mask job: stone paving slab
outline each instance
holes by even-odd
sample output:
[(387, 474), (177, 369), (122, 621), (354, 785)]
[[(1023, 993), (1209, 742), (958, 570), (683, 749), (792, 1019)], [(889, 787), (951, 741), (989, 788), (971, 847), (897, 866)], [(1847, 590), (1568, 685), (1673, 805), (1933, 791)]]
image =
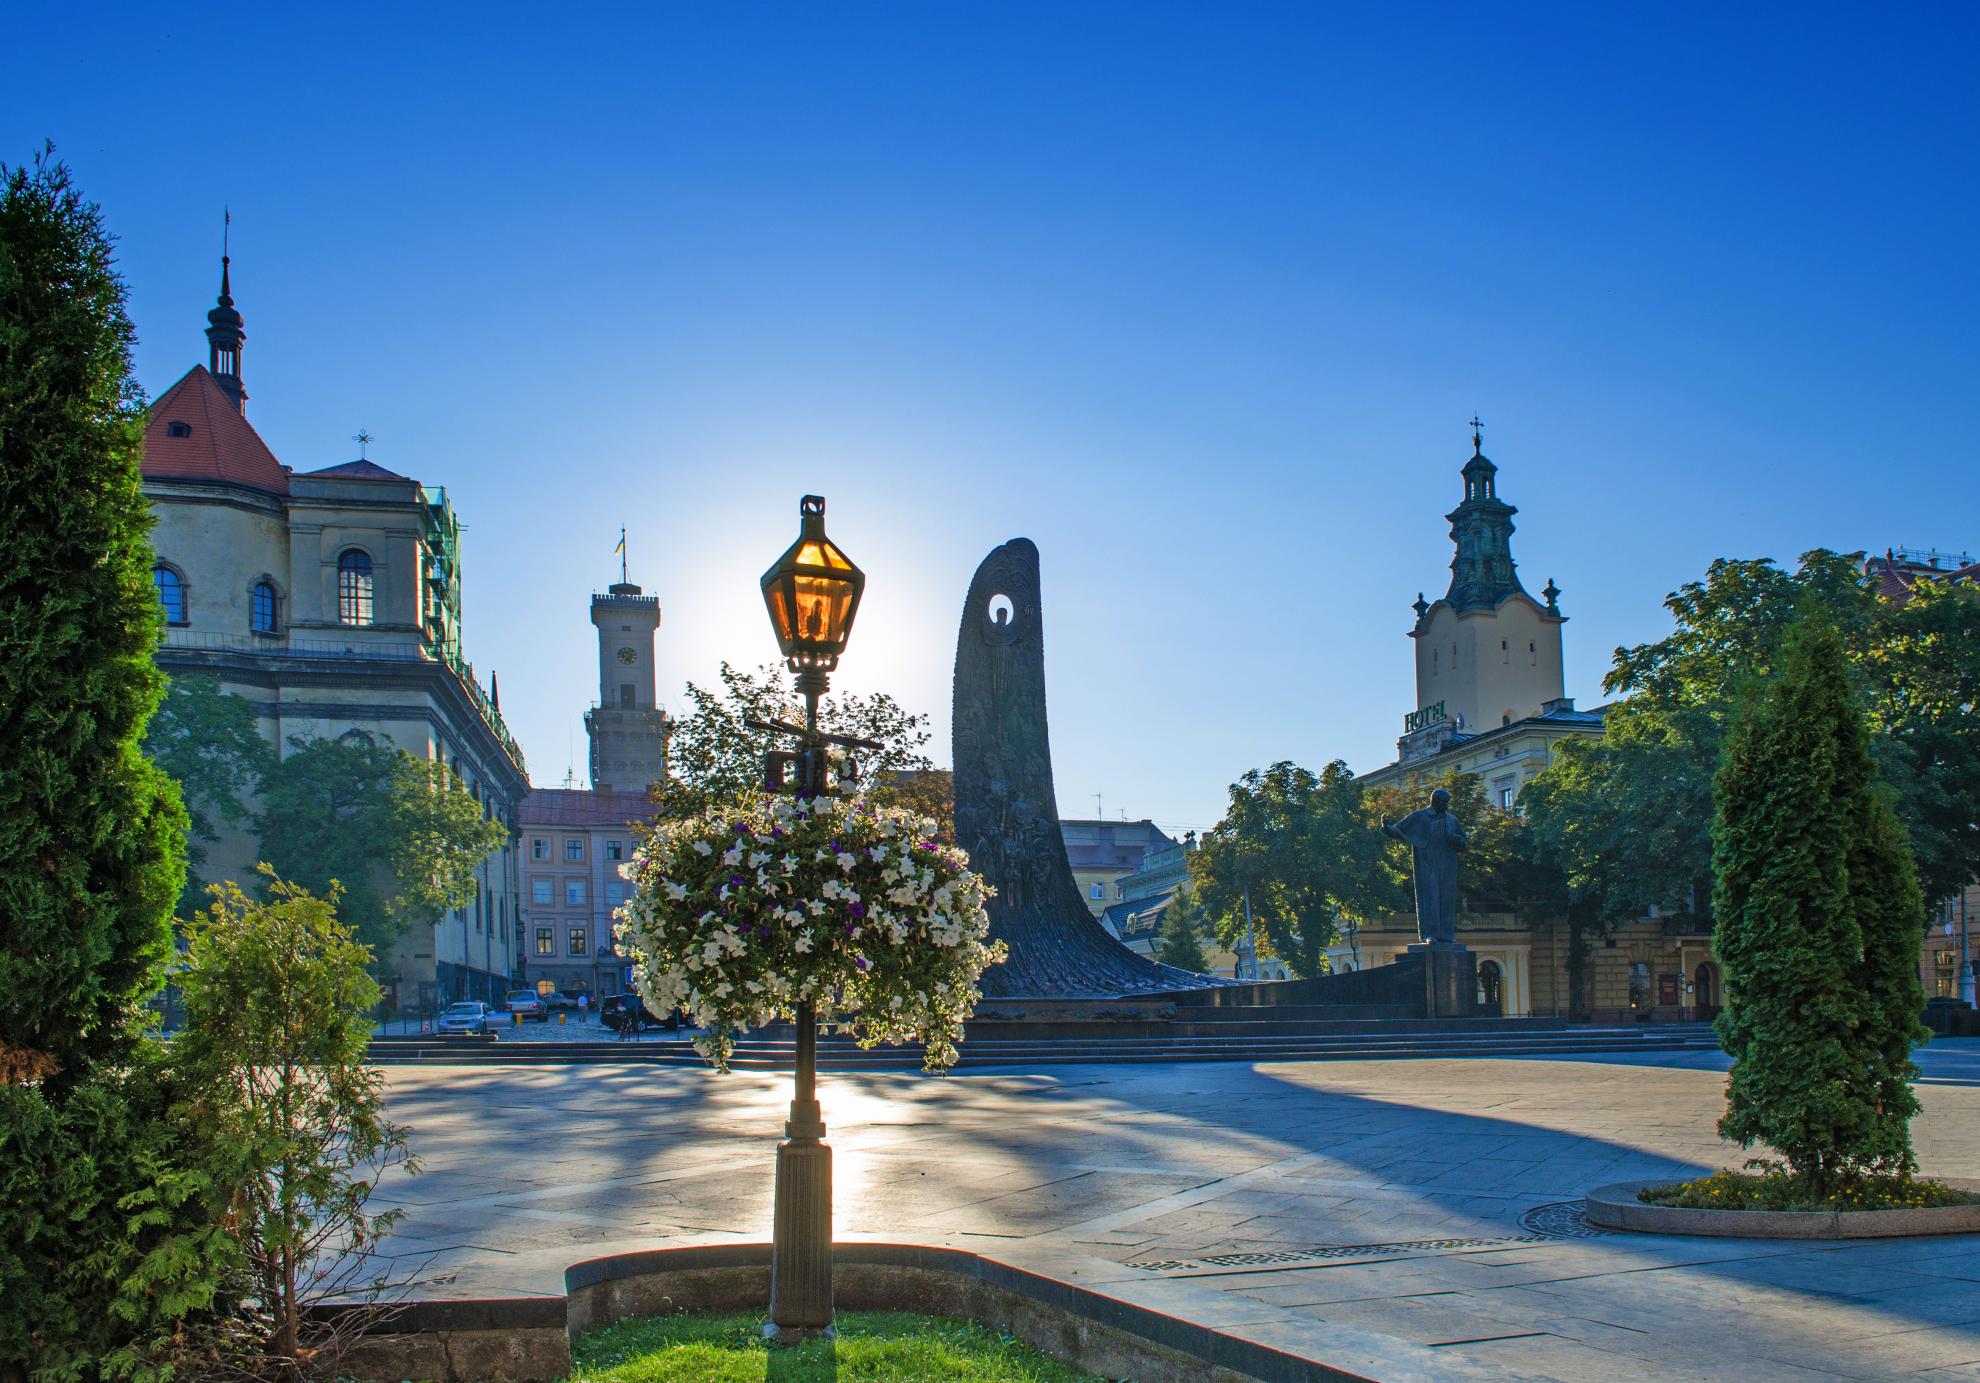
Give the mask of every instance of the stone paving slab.
[[(820, 1085), (836, 1161), (838, 1235), (986, 1247), (1016, 1264), (1380, 1378), (1806, 1379), (1980, 1376), (1980, 1237), (1797, 1243), (1623, 1235), (1532, 1239), (1520, 1216), (1607, 1182), (1693, 1174), (1744, 1159), (1715, 1136), (1726, 1060), (1715, 1053), (1589, 1057), (1053, 1068), (928, 1078), (904, 1073), (829, 1074)], [(428, 1174), (382, 1186), (379, 1199), (410, 1211), (395, 1251), (431, 1281), (428, 1296), (556, 1294), (571, 1261), (658, 1246), (768, 1237), (772, 1153), (789, 1093), (786, 1076), (611, 1065), (540, 1067), (399, 1067), (386, 1072), (392, 1114), (409, 1124)], [(1917, 1142), (1926, 1173), (1980, 1177), (1980, 1040), (1925, 1048)]]

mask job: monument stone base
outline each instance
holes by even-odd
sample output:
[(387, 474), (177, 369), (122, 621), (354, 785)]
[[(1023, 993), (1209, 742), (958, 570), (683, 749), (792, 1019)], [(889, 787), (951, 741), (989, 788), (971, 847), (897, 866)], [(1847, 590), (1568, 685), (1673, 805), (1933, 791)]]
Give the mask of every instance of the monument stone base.
[(1432, 1018), (1470, 1018), (1478, 1013), (1476, 959), (1466, 944), (1450, 941), (1432, 941), (1415, 943), (1406, 949), (1409, 954), (1422, 956), (1425, 962), (1426, 1005), (1425, 1016)]

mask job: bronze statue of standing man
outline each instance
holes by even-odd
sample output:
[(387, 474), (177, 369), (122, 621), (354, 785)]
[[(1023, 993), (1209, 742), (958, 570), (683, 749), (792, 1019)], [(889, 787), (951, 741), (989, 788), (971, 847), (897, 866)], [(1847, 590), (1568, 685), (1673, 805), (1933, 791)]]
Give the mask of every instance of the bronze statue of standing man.
[(1413, 875), (1419, 936), (1423, 942), (1454, 942), (1457, 910), (1457, 854), (1467, 848), (1469, 838), (1449, 810), (1450, 793), (1440, 787), (1433, 792), (1429, 807), (1415, 810), (1397, 822), (1384, 817), (1380, 826), (1385, 835), (1412, 846)]

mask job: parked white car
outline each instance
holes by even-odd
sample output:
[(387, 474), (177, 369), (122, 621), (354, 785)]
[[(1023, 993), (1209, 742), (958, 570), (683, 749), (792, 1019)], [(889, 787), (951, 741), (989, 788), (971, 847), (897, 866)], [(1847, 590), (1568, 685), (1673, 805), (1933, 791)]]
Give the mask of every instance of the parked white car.
[(450, 1006), (441, 1015), (435, 1029), (439, 1034), (484, 1034), (494, 1031), (496, 1024), (494, 1009), (480, 1001), (461, 1001)]

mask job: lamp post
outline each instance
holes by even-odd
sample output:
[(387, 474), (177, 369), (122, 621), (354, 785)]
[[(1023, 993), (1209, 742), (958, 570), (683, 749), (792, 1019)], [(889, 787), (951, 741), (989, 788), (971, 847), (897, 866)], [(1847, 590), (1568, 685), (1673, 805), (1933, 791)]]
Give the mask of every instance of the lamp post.
[[(796, 1069), (794, 1094), (776, 1162), (770, 1319), (764, 1334), (776, 1342), (796, 1342), (830, 1331), (832, 1322), (832, 1197), (831, 1154), (816, 1092), (816, 1013), (812, 1000), (795, 1005)], [(847, 644), (864, 588), (865, 576), (824, 533), (825, 499), (809, 494), (800, 501), (801, 530), (798, 539), (761, 578), (762, 591), (779, 646), (807, 708), (796, 757), (798, 795), (808, 798), (826, 793), (827, 737), (818, 732), (818, 703)], [(772, 784), (782, 768), (773, 754)]]

